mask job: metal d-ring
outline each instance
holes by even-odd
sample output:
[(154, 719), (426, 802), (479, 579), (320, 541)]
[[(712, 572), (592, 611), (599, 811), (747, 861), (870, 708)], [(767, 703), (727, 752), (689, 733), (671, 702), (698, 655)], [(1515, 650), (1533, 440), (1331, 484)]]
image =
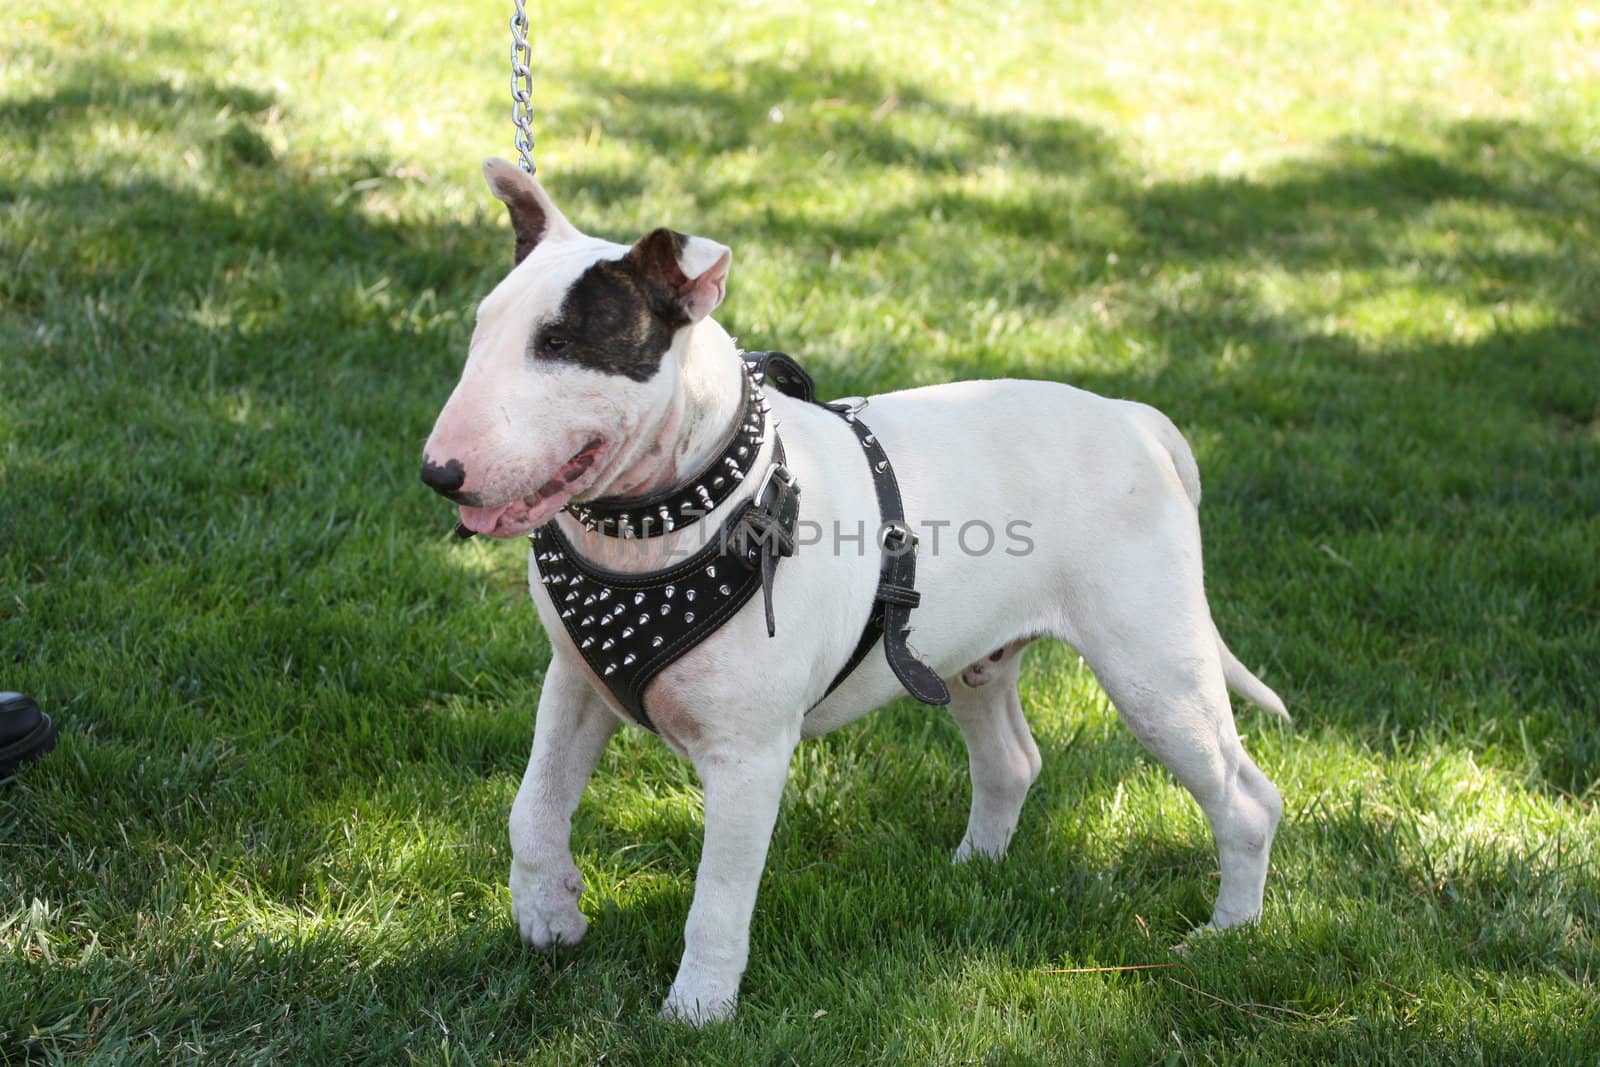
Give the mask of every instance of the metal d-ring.
[(825, 406), (837, 412), (848, 421), (853, 421), (860, 411), (868, 406), (869, 398), (861, 396), (851, 396), (831, 401)]

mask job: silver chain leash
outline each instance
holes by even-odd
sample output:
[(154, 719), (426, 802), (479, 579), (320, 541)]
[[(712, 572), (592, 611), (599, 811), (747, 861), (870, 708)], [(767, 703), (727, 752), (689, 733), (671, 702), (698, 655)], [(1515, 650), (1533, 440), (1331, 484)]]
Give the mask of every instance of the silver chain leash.
[(513, 101), (512, 116), (516, 131), (514, 142), (519, 155), (520, 168), (531, 176), (536, 171), (531, 156), (534, 145), (531, 129), (531, 98), (532, 94), (531, 49), (527, 36), (528, 22), (525, 11), (525, 0), (514, 0), (514, 13), (510, 21), (512, 40), (510, 52), (511, 64), (511, 85)]

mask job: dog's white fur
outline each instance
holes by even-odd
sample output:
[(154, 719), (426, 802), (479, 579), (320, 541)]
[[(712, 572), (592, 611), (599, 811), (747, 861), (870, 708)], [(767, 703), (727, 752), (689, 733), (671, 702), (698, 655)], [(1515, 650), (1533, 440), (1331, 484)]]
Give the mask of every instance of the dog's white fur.
[[(1136, 736), (1194, 794), (1214, 829), (1223, 877), (1209, 928), (1228, 927), (1259, 916), (1271, 844), (1281, 811), (1280, 795), (1241, 747), (1228, 699), (1229, 687), (1285, 718), (1282, 701), (1229, 653), (1212, 622), (1203, 584), (1197, 468), (1181, 433), (1157, 410), (1048, 381), (970, 381), (876, 396), (861, 414), (893, 459), (911, 523), (946, 522), (938, 552), (923, 533), (912, 646), (951, 684), (951, 712), (968, 744), (972, 785), (971, 818), (954, 857), (1003, 854), (1041, 761), (1016, 692), (1022, 645), (1037, 636), (1065, 639), (1084, 657)], [(881, 652), (874, 652), (838, 691), (821, 699), (868, 617), (877, 578), (876, 499), (859, 444), (837, 415), (776, 394), (772, 405), (807, 519), (826, 535), (777, 568), (777, 641), (767, 637), (759, 599), (654, 680), (645, 700), (665, 742), (692, 762), (704, 786), (705, 839), (681, 964), (662, 1010), (664, 1015), (702, 1023), (731, 1015), (747, 960), (749, 922), (792, 751), (800, 740), (843, 726), (902, 693)], [(628, 249), (581, 235), (563, 218), (483, 302), (468, 364), (426, 447), (430, 459), (463, 459), (470, 487), (492, 503), (520, 496), (549, 476), (588, 433), (605, 433), (604, 470), (578, 493), (583, 500), (612, 493), (624, 471), (652, 470), (642, 456), (664, 456), (652, 484), (660, 485), (708, 460), (737, 411), (741, 357), (729, 336), (708, 317), (678, 331), (657, 377), (640, 384), (572, 365), (544, 365), (526, 355), (528, 333), (584, 268)], [(588, 926), (577, 905), (583, 887), (569, 848), (570, 816), (611, 732), (627, 718), (573, 648), (530, 559), (530, 588), (554, 650), (539, 704), (532, 754), (510, 816), (512, 905), (523, 937), (535, 946), (578, 942)], [(592, 561), (615, 570), (648, 570), (694, 548), (743, 499), (742, 492), (695, 527), (650, 542), (584, 541)], [(727, 261), (721, 245), (689, 242), (680, 264), (691, 279)], [(955, 535), (971, 519), (1003, 535), (988, 553), (962, 551)], [(544, 190), (505, 163), (487, 165), (492, 187), (525, 182), (549, 205)], [(851, 534), (865, 521), (866, 543), (832, 544), (835, 526)], [(1002, 533), (1018, 520), (1033, 547), (1024, 553)], [(582, 530), (564, 512), (556, 518), (576, 545)]]

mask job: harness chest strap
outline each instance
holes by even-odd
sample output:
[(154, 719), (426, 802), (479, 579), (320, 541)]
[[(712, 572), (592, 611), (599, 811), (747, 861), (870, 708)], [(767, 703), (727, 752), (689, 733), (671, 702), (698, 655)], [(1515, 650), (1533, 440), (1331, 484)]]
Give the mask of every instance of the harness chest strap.
[(774, 441), (773, 463), (754, 497), (692, 556), (663, 570), (638, 573), (616, 572), (590, 563), (571, 545), (554, 521), (530, 534), (538, 569), (570, 637), (592, 671), (640, 724), (655, 730), (644, 705), (644, 689), (657, 674), (716, 631), (760, 590), (764, 598), (769, 637), (776, 633), (771, 588), (778, 557), (794, 554), (800, 490), (787, 473), (781, 439)]

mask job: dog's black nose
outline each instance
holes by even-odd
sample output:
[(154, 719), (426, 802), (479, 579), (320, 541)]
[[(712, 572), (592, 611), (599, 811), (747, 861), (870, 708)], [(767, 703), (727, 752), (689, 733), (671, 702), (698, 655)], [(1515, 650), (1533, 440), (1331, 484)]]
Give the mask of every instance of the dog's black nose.
[(451, 459), (442, 465), (435, 464), (431, 459), (425, 457), (421, 472), (421, 480), (431, 488), (444, 495), (450, 496), (461, 488), (465, 480), (465, 472), (462, 463), (456, 459)]

